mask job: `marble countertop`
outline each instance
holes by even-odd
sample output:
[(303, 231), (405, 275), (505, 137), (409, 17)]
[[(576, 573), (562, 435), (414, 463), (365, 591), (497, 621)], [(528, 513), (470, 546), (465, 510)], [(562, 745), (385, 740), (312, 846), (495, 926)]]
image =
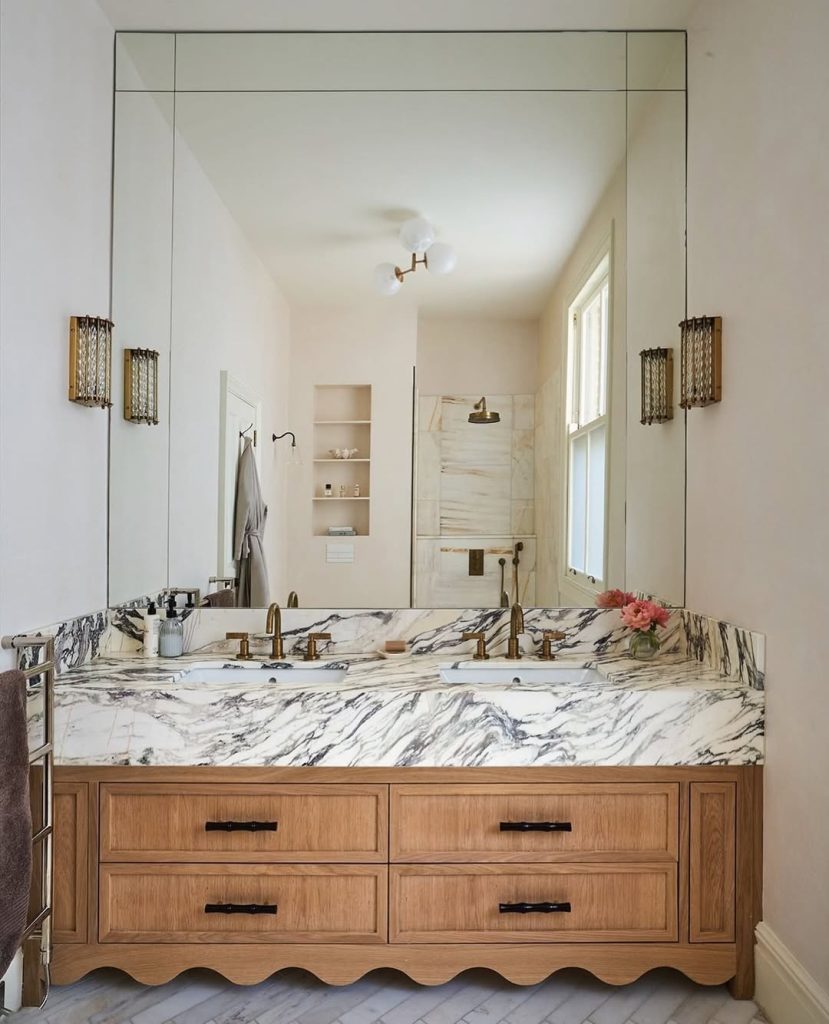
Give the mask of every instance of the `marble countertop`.
[[(278, 663), (258, 656), (248, 663), (235, 662), (224, 645), (213, 645), (177, 659), (145, 659), (139, 655), (100, 658), (59, 677), (55, 698), (56, 762), (63, 765), (356, 766), (396, 766), (709, 765), (762, 763), (764, 750), (764, 694), (677, 655), (665, 655), (648, 664), (606, 654), (592, 659), (560, 658), (553, 665), (595, 667), (602, 680), (576, 683), (446, 683), (440, 677), (440, 666), (476, 667), (476, 662), (448, 656), (419, 655), (387, 660), (375, 655), (351, 655), (306, 663), (293, 659)], [(247, 681), (199, 682), (186, 676), (196, 667), (241, 666), (256, 668), (349, 668), (345, 679), (339, 683), (299, 681)], [(528, 656), (520, 663), (503, 661), (517, 671), (540, 663)]]

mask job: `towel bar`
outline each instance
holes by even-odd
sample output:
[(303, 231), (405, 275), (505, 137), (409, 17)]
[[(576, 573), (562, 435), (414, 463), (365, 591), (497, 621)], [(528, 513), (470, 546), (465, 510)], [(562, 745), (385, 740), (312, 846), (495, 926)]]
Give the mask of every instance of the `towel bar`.
[[(33, 851), (39, 848), (41, 869), (39, 873), (33, 872), (33, 886), (40, 886), (39, 910), (28, 924), (21, 942), (23, 953), (23, 1005), (42, 1008), (49, 996), (53, 897), (53, 772), (55, 651), (53, 636), (16, 635), (3, 637), (0, 641), (1, 648), (18, 651), (18, 665), (27, 680), (42, 677), (43, 707), (43, 742), (29, 752), (29, 765), (33, 767), (42, 761), (42, 822), (32, 837)], [(6, 1010), (0, 1005), (0, 1016), (5, 1016)]]

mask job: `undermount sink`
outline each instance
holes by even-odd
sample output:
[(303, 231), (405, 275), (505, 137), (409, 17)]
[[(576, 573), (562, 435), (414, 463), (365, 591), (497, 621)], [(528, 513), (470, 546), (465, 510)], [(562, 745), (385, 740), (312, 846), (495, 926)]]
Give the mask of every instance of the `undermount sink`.
[(267, 682), (276, 683), (300, 683), (333, 684), (342, 682), (347, 674), (347, 668), (342, 668), (294, 666), (285, 668), (249, 667), (241, 665), (203, 666), (193, 666), (186, 673), (185, 681), (201, 683)]
[(502, 684), (534, 682), (539, 683), (591, 683), (604, 681), (604, 677), (594, 669), (577, 666), (555, 665), (522, 661), (512, 666), (506, 666), (502, 664), (490, 665), (485, 662), (478, 664), (469, 664), (462, 667), (441, 667), (440, 672), (441, 679), (448, 683), (497, 683)]

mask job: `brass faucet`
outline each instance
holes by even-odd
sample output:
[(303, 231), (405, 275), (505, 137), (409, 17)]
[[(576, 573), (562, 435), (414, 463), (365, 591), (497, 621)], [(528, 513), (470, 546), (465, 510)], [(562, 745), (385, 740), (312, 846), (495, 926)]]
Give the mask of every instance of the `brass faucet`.
[(506, 658), (510, 660), (520, 660), (522, 656), (521, 654), (518, 636), (525, 632), (523, 610), (520, 604), (516, 602), (512, 605), (510, 617), (510, 633), (508, 641)]
[(288, 594), (287, 605), (288, 608), (299, 608), (299, 599), (298, 594), (294, 589)]
[(487, 651), (487, 640), (485, 632), (463, 632), (462, 637), (463, 641), (474, 640), (477, 642), (476, 647), (476, 652), (473, 656), (473, 660), (487, 660), (491, 657)]
[(272, 642), (271, 657), (276, 660), (280, 660), (284, 658), (284, 644), (282, 634), (281, 610), (278, 603), (274, 602), (268, 608), (266, 624), (266, 632), (271, 638)]
[(304, 661), (310, 661), (319, 660), (320, 656), (317, 647), (317, 640), (327, 641), (331, 639), (331, 634), (326, 632), (313, 632), (308, 635), (306, 652), (304, 656)]
[(561, 641), (566, 639), (566, 635), (563, 631), (544, 630), (542, 634), (542, 642), (541, 651), (539, 654), (539, 660), (556, 660), (556, 655), (553, 646), (553, 641)]

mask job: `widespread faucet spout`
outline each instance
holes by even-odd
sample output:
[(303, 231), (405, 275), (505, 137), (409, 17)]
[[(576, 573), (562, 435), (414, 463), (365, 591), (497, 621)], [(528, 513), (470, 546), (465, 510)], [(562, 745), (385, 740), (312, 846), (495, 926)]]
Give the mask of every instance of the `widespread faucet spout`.
[(510, 633), (507, 648), (507, 659), (512, 660), (520, 660), (522, 656), (518, 636), (525, 631), (524, 618), (523, 610), (520, 604), (517, 602), (512, 605), (510, 616)]
[(284, 656), (284, 644), (282, 634), (282, 627), (281, 610), (278, 603), (274, 602), (268, 608), (266, 623), (266, 632), (272, 639), (272, 647), (271, 656), (275, 659), (282, 659)]

